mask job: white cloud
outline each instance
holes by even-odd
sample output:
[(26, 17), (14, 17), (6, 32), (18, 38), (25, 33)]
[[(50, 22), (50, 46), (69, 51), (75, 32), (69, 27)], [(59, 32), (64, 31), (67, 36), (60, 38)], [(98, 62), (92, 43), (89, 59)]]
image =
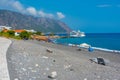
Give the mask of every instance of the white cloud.
[(24, 9), (25, 9), (23, 5), (17, 0), (0, 0), (0, 7), (4, 9), (7, 9), (19, 11), (23, 13)]
[(65, 18), (65, 15), (61, 12), (57, 12), (57, 15), (59, 19), (61, 19)]
[(46, 15), (50, 18), (53, 18), (54, 16), (54, 15), (50, 13)]
[(46, 17), (53, 18), (55, 16), (53, 14), (49, 13), (45, 13), (44, 11), (40, 10), (39, 12), (38, 10), (38, 15), (41, 17)]
[(19, 11), (24, 11), (24, 8), (22, 4), (18, 1), (13, 1), (15, 2), (11, 3), (14, 9), (18, 10)]
[(33, 7), (29, 7), (25, 10), (30, 14), (36, 16), (37, 14), (37, 12), (35, 8)]
[(107, 4), (101, 4), (103, 5), (98, 5), (96, 6), (102, 8), (107, 7), (111, 7), (112, 5)]
[(43, 17), (54, 18), (56, 15), (57, 13), (57, 17), (60, 19), (66, 18), (65, 17), (65, 15), (61, 12), (56, 12), (56, 14), (48, 13), (41, 10), (38, 10), (32, 6), (30, 7), (24, 7), (24, 5), (19, 1), (21, 0), (0, 0), (0, 8), (11, 10), (17, 11), (25, 14), (29, 14), (30, 15)]
[(42, 11), (39, 11), (38, 13), (41, 17), (45, 17), (46, 14)]

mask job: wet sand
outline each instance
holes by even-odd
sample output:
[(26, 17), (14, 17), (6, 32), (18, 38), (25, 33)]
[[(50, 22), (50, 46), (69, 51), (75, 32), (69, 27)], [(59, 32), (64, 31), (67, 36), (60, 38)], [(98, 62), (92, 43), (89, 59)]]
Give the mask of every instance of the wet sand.
[[(71, 47), (60, 45), (49, 43), (44, 42), (40, 41), (30, 40), (25, 41), (19, 40), (20, 41), (14, 40), (12, 40), (12, 43), (8, 50), (7, 55), (8, 66), (10, 77), (11, 80), (50, 80), (52, 79), (48, 77), (51, 73), (52, 72), (56, 72), (57, 74), (57, 75), (54, 80), (120, 80), (120, 54), (111, 53), (107, 52), (99, 51), (89, 52), (85, 49), (82, 49), (82, 51), (78, 51), (76, 47)], [(102, 57), (107, 61), (107, 65), (105, 66), (94, 63), (91, 63), (89, 59), (94, 58), (96, 57)], [(46, 51), (47, 49), (52, 51), (52, 53)]]

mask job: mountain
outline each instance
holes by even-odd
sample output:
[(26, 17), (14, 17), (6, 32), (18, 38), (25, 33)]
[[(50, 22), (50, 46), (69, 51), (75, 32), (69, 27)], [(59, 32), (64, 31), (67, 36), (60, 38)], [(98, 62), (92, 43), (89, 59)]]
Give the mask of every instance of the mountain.
[(47, 18), (39, 17), (35, 17), (28, 15), (22, 14), (20, 13), (7, 10), (0, 10), (0, 25), (5, 26), (9, 26), (13, 28), (14, 29), (33, 29), (37, 31), (46, 32), (52, 32), (56, 33), (65, 32), (70, 32), (71, 30), (66, 24), (58, 20)]

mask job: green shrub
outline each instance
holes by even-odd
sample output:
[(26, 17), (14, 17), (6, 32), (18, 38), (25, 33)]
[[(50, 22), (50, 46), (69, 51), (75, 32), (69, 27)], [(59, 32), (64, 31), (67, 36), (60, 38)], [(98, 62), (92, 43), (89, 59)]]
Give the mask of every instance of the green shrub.
[(4, 37), (9, 38), (9, 33), (5, 32), (3, 32), (2, 35)]
[(15, 36), (15, 32), (11, 30), (7, 31), (7, 32), (9, 36), (10, 37), (11, 37)]
[(2, 36), (2, 31), (0, 31), (0, 36)]
[(20, 36), (21, 39), (29, 39), (30, 35), (27, 31), (22, 31), (24, 32), (21, 32), (19, 36)]
[(41, 35), (42, 35), (42, 32), (37, 32), (34, 34)]

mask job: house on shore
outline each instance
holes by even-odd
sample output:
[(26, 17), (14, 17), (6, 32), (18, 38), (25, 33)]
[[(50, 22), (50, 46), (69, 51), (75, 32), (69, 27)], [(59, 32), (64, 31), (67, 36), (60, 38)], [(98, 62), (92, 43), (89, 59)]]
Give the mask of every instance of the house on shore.
[(32, 29), (31, 30), (25, 29), (25, 31), (33, 33), (34, 33), (38, 32)]
[(12, 27), (4, 26), (0, 26), (0, 31), (6, 30), (4, 31), (11, 30)]
[(19, 36), (21, 32), (27, 31), (23, 29), (20, 30), (12, 30), (15, 32), (15, 36)]

